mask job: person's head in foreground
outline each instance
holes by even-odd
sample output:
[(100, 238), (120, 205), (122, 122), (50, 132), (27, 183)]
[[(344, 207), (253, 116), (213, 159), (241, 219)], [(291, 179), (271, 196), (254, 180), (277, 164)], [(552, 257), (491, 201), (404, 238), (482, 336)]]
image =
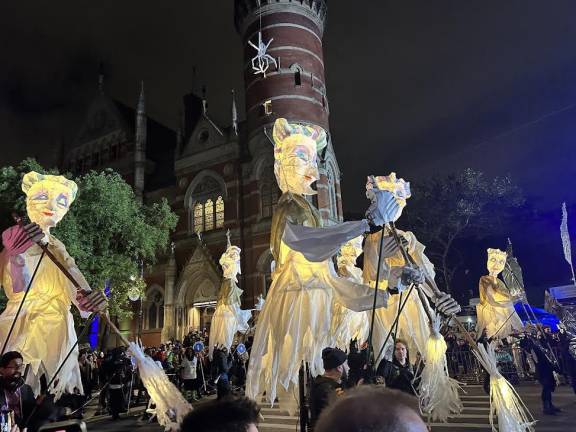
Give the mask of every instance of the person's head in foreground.
[(255, 402), (245, 397), (227, 397), (219, 401), (208, 402), (197, 406), (184, 419), (181, 425), (180, 432), (258, 432), (257, 425), (258, 417), (260, 409)]
[(0, 382), (2, 387), (11, 391), (15, 391), (21, 383), (20, 383), (23, 371), (24, 371), (23, 358), (21, 354), (16, 351), (8, 351), (0, 359)]
[(348, 392), (323, 411), (315, 427), (315, 432), (427, 432), (427, 427), (419, 415), (417, 399), (400, 391), (389, 389), (379, 386), (366, 386), (358, 387)]

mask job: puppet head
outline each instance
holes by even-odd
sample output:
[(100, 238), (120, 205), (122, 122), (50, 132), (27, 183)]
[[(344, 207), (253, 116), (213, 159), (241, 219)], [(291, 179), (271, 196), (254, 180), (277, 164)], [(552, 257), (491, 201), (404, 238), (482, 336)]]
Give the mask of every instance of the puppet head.
[(491, 276), (496, 276), (502, 272), (505, 266), (507, 257), (507, 252), (497, 249), (493, 249), (489, 248), (487, 251), (488, 256), (487, 263), (487, 268)]
[(76, 183), (61, 176), (39, 174), (33, 171), (26, 174), (23, 178), (22, 185), (22, 189), (26, 196), (26, 206), (29, 219), (33, 222), (39, 225), (44, 232), (49, 232), (50, 229), (56, 226), (68, 211), (77, 194), (77, 187)]
[(230, 232), (228, 229), (227, 236), (227, 249), (221, 257), (219, 262), (222, 268), (224, 278), (230, 279), (237, 282), (237, 275), (241, 273), (240, 259), (240, 255), (241, 249), (236, 246), (232, 246), (230, 240)]
[[(411, 198), (410, 183), (401, 178), (397, 178), (395, 173), (393, 172), (386, 176), (370, 176), (367, 178), (366, 189), (366, 195), (373, 203), (376, 203), (378, 208), (383, 207), (381, 210), (386, 214), (386, 218), (392, 221), (396, 221), (401, 216), (403, 209), (406, 205), (407, 198)], [(396, 205), (391, 207), (383, 203), (378, 203), (379, 200), (385, 198), (379, 195), (377, 191), (387, 191), (392, 195)], [(388, 214), (391, 210), (394, 214)]]
[(317, 152), (327, 146), (327, 139), (325, 131), (321, 127), (289, 123), (286, 119), (280, 118), (275, 121), (273, 130), (275, 163), (274, 172), (279, 186), (282, 191), (302, 195), (312, 195), (317, 193), (310, 187), (319, 177), (317, 165)]

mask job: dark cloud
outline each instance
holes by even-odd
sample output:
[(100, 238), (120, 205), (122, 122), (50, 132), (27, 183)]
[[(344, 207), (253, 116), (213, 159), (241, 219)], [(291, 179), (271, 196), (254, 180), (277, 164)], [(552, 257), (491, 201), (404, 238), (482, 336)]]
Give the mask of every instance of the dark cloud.
[[(537, 248), (556, 248), (557, 234), (548, 229), (558, 223), (560, 201), (576, 202), (576, 148), (574, 144), (576, 108), (576, 55), (574, 51), (576, 3), (570, 0), (453, 1), (330, 1), (325, 37), (326, 74), (331, 113), (331, 131), (343, 174), (344, 206), (355, 213), (364, 209), (363, 187), (367, 173), (384, 174), (393, 170), (413, 182), (469, 166), (497, 175), (511, 174), (523, 186), (532, 201), (549, 219), (532, 227)], [(3, 150), (0, 163), (11, 163), (33, 154), (52, 164), (60, 142), (73, 136), (87, 103), (96, 90), (98, 63), (105, 62), (106, 92), (127, 105), (135, 105), (140, 80), (145, 80), (149, 115), (175, 129), (182, 95), (206, 84), (211, 114), (221, 124), (230, 122), (230, 88), (242, 89), (242, 47), (233, 25), (233, 0), (188, 0), (164, 2), (116, 1), (83, 2), (63, 0), (56, 2), (14, 2), (4, 5), (0, 20), (0, 138)], [(526, 245), (531, 255), (539, 249)], [(552, 239), (543, 247), (542, 236)], [(243, 105), (241, 90), (238, 105)]]

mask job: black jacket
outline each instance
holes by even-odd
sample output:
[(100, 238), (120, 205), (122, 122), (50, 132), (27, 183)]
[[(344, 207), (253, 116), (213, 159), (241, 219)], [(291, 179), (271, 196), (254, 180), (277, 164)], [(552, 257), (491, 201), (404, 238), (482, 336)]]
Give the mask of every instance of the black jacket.
[[(54, 421), (58, 419), (59, 411), (53, 404), (53, 396), (49, 395), (47, 396), (34, 413), (33, 412), (36, 405), (36, 399), (30, 386), (24, 383), (19, 389), (20, 399), (20, 416), (16, 416), (15, 420), (21, 431), (27, 422), (28, 432), (34, 432), (43, 424), (49, 421)], [(0, 406), (2, 407), (7, 406), (6, 397), (6, 392), (0, 387)]]
[(397, 389), (410, 394), (414, 395), (415, 393), (412, 383), (414, 379), (414, 372), (411, 364), (407, 360), (405, 365), (403, 367), (395, 358), (392, 362), (387, 360), (382, 360), (377, 369), (377, 375), (383, 376), (387, 387)]
[(335, 399), (342, 390), (342, 385), (333, 379), (322, 376), (317, 376), (313, 381), (310, 388), (310, 400), (311, 426), (314, 427), (318, 418), (323, 410)]

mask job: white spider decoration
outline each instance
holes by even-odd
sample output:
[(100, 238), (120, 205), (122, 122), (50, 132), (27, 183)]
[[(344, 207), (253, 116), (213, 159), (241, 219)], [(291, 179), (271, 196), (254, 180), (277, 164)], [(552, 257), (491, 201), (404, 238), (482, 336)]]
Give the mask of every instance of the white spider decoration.
[(263, 74), (264, 78), (266, 77), (266, 72), (272, 62), (276, 68), (277, 67), (277, 63), (275, 59), (266, 52), (268, 48), (273, 40), (273, 38), (266, 43), (262, 42), (262, 33), (258, 31), (258, 44), (257, 46), (250, 41), (247, 43), (257, 51), (257, 55), (251, 59), (252, 67), (256, 74)]

